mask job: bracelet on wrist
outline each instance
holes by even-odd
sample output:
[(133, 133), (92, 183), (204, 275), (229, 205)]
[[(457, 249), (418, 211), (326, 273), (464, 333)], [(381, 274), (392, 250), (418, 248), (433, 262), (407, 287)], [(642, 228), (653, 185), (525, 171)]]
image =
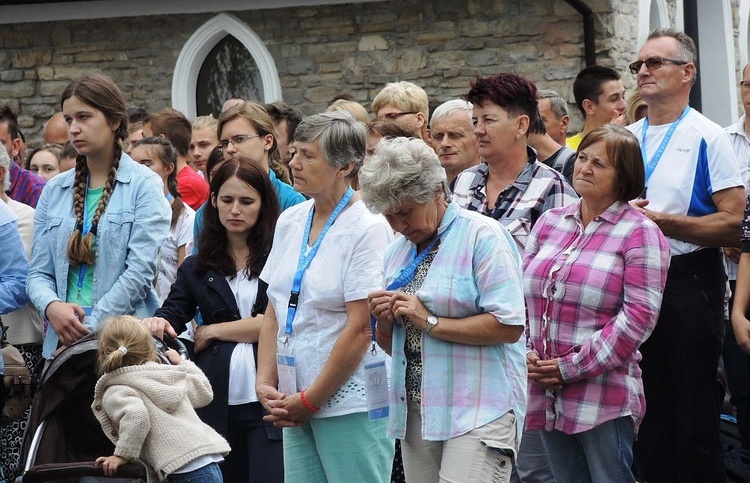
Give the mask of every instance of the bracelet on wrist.
[(301, 400), (305, 406), (308, 410), (314, 413), (318, 412), (321, 408), (313, 406), (307, 399), (305, 395), (305, 390), (300, 391), (300, 396)]
[(392, 340), (392, 336), (388, 336), (382, 333), (376, 325), (375, 329), (376, 333), (376, 335), (386, 340)]

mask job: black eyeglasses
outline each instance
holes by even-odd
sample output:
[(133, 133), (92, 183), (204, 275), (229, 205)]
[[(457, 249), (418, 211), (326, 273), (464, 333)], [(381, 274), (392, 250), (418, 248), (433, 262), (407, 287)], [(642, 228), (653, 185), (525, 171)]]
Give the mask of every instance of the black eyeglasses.
[(659, 57), (651, 57), (645, 60), (639, 60), (634, 62), (629, 65), (629, 69), (633, 75), (637, 75), (641, 68), (641, 66), (645, 64), (648, 70), (657, 70), (667, 63), (671, 63), (677, 65), (684, 65), (689, 63), (685, 61), (667, 58)]
[(379, 120), (383, 120), (396, 121), (401, 117), (407, 115), (413, 114), (417, 114), (419, 112), (413, 111), (411, 112), (396, 112), (388, 113), (378, 117)]
[(236, 146), (243, 143), (248, 140), (260, 137), (262, 135), (238, 135), (234, 136), (230, 139), (226, 139), (219, 141), (219, 145), (222, 150), (227, 148), (230, 143)]

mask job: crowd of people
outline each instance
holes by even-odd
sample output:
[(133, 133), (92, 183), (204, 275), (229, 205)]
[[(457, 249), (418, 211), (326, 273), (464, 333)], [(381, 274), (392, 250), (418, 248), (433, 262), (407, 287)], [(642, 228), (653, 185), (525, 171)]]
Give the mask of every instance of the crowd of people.
[[(572, 91), (584, 121), (582, 131), (568, 136), (568, 105), (555, 91), (539, 90), (532, 80), (511, 72), (475, 78), (463, 98), (431, 103), (425, 90), (408, 81), (388, 83), (372, 100), (373, 119), (353, 98), (335, 99), (325, 112), (307, 116), (286, 103), (228, 99), (220, 114), (189, 119), (173, 108), (151, 113), (127, 106), (122, 90), (108, 76), (92, 75), (71, 82), (60, 95), (60, 110), (45, 125), (43, 139), (26, 145), (11, 107), (0, 104), (0, 312), (7, 335), (36, 375), (62, 351), (90, 333), (98, 333), (100, 373), (92, 409), (116, 448), (96, 461), (109, 476), (130, 459), (146, 465), (149, 481), (308, 482), (723, 482), (726, 474), (719, 432), (723, 387), (717, 376), (721, 353), (743, 447), (750, 450), (750, 179), (750, 117), (723, 129), (688, 105), (696, 75), (696, 47), (690, 36), (670, 28), (652, 31), (628, 69), (637, 79), (637, 91), (627, 96), (619, 71), (604, 66), (587, 66), (576, 77)], [(20, 473), (18, 454), (27, 415), (0, 430), (0, 463), (7, 479)], [(157, 365), (152, 336), (182, 338), (190, 348), (190, 362), (167, 350), (171, 366)], [(750, 75), (746, 66), (740, 86), (745, 111), (750, 114)]]

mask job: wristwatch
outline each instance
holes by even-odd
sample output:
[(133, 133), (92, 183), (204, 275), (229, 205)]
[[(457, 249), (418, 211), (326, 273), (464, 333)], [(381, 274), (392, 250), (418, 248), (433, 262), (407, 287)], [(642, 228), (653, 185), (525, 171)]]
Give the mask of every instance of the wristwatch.
[(436, 326), (438, 325), (438, 317), (437, 317), (433, 315), (429, 315), (427, 318), (427, 324), (424, 330), (424, 334), (429, 334), (432, 329)]

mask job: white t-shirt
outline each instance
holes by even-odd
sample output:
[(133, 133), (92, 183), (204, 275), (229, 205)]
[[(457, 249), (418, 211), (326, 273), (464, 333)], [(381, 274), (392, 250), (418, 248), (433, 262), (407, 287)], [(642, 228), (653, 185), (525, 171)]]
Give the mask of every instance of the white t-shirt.
[[(730, 188), (743, 186), (738, 163), (728, 135), (722, 128), (692, 108), (675, 130), (660, 160), (646, 184), (649, 203), (647, 209), (667, 213), (699, 217), (714, 213), (718, 210), (710, 197), (716, 192)], [(671, 124), (648, 127), (646, 135), (646, 152), (648, 159), (643, 160), (647, 168)], [(694, 244), (668, 237), (672, 256), (689, 253), (702, 248)], [(627, 127), (642, 142), (642, 127), (644, 119)]]
[[(256, 372), (253, 347), (252, 343), (237, 343), (232, 353), (229, 370), (228, 395), (228, 405), (238, 405), (258, 401), (255, 389)], [(245, 270), (241, 270), (233, 279), (225, 277), (237, 301), (241, 319), (252, 315), (252, 308), (256, 301), (258, 286), (258, 278), (248, 279)]]
[(193, 227), (195, 216), (195, 211), (188, 205), (184, 203), (184, 209), (174, 226), (170, 228), (168, 235), (164, 243), (160, 248), (156, 284), (156, 290), (162, 302), (166, 299), (175, 280), (178, 266), (178, 248), (184, 245), (186, 257), (192, 254), (193, 244)]
[[(383, 288), (383, 261), (386, 247), (393, 239), (393, 233), (384, 217), (370, 212), (360, 200), (341, 213), (326, 235), (303, 277), (297, 309), (288, 348), (283, 347), (289, 298), (298, 261), (308, 215), (313, 206), (312, 199), (285, 210), (277, 222), (272, 250), (260, 278), (268, 283), (268, 297), (275, 310), (279, 327), (277, 346), (280, 353), (294, 355), (298, 390), (306, 389), (315, 381), (326, 363), (337, 339), (347, 322), (346, 303), (366, 298), (369, 293)], [(339, 389), (321, 408), (315, 417), (328, 417), (366, 411), (364, 368), (362, 362)]]

